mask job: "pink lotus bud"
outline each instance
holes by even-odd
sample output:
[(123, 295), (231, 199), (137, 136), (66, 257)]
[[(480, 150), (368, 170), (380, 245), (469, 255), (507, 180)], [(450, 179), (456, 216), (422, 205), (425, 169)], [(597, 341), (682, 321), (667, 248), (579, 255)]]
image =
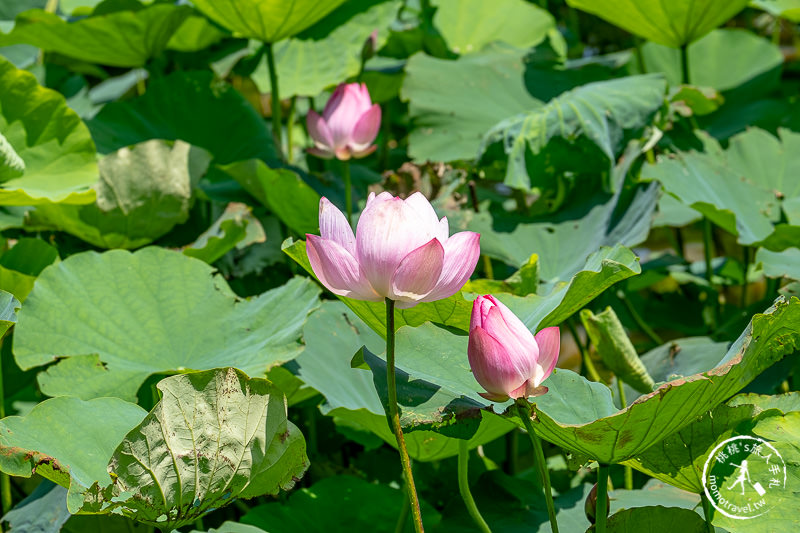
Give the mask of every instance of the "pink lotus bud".
[(541, 395), (547, 392), (547, 387), (539, 386), (552, 372), (556, 364), (560, 348), (560, 335), (558, 327), (545, 328), (535, 335), (503, 304), (490, 295), (476, 297), (473, 305), (469, 335), (468, 352), (469, 362), (476, 380), (488, 391), (480, 395), (487, 399), (501, 402), (513, 398), (524, 398)]
[(315, 143), (315, 147), (308, 149), (309, 153), (327, 159), (334, 157), (343, 160), (366, 157), (377, 148), (372, 144), (379, 130), (381, 118), (381, 110), (378, 104), (373, 105), (366, 84), (353, 83), (351, 84), (340, 84), (331, 96), (326, 105), (322, 116), (312, 110), (307, 114), (307, 126), (309, 134)]
[(479, 234), (465, 231), (449, 236), (449, 226), (446, 216), (439, 220), (430, 203), (419, 191), (404, 200), (383, 191), (380, 195), (370, 194), (366, 206), (359, 219), (355, 235), (341, 211), (325, 198), (321, 198), (319, 220), (321, 236), (307, 234), (307, 254), (314, 273), (323, 285), (336, 295), (367, 301), (395, 300), (398, 308), (410, 308), (420, 302), (428, 302), (446, 298), (456, 293), (470, 277), (477, 263), (480, 253)]

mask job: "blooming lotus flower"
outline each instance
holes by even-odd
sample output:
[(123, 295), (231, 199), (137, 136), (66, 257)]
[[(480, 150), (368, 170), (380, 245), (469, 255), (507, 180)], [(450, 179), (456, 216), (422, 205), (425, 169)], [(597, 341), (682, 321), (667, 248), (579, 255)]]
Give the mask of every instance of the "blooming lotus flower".
[(371, 192), (358, 222), (355, 236), (343, 213), (324, 197), (320, 201), (319, 223), (321, 236), (307, 234), (307, 254), (313, 271), (322, 284), (336, 295), (367, 301), (395, 300), (398, 308), (410, 308), (420, 302), (430, 302), (451, 296), (461, 288), (473, 272), (480, 254), (479, 234), (465, 231), (449, 236), (449, 225), (446, 217), (439, 220), (429, 201), (419, 191), (404, 200), (384, 192), (376, 196)]
[(375, 150), (376, 146), (372, 144), (379, 130), (381, 118), (381, 110), (378, 104), (373, 105), (366, 84), (353, 83), (351, 84), (340, 84), (331, 96), (326, 105), (322, 116), (312, 110), (307, 114), (307, 126), (309, 134), (315, 143), (315, 147), (308, 149), (309, 153), (327, 159), (334, 157), (346, 161), (352, 157), (359, 158), (365, 157)]
[(511, 398), (524, 398), (545, 394), (548, 388), (540, 385), (551, 374), (556, 364), (560, 347), (560, 335), (558, 327), (545, 328), (534, 336), (516, 315), (491, 295), (477, 297), (473, 304), (469, 334), (468, 351), (469, 362), (476, 380), (488, 392), (479, 394), (485, 398), (494, 401), (505, 401)]

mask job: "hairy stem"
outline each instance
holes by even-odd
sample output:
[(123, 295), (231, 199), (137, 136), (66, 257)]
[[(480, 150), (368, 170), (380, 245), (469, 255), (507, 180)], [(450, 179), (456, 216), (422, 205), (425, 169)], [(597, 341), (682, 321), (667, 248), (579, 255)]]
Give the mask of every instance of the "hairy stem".
[(400, 423), (395, 374), (395, 352), (394, 301), (386, 298), (386, 342), (388, 405), (390, 422), (398, 445), (398, 449), (404, 474), (406, 488), (416, 533), (424, 532), (419, 502), (412, 473), (410, 458), (407, 451)]

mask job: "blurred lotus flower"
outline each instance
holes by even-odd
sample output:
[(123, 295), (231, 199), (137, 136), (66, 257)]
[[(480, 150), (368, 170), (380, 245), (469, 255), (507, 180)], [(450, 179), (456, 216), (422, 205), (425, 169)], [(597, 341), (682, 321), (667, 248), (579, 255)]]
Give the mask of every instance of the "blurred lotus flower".
[(465, 231), (449, 236), (449, 226), (446, 217), (439, 219), (426, 197), (417, 191), (405, 200), (385, 192), (378, 195), (370, 193), (366, 206), (359, 219), (355, 235), (342, 212), (325, 198), (321, 198), (319, 221), (321, 236), (307, 234), (307, 254), (314, 273), (323, 285), (337, 295), (367, 301), (395, 300), (397, 308), (410, 308), (420, 302), (428, 302), (446, 298), (456, 293), (470, 277), (480, 256), (479, 234)]
[(307, 114), (307, 126), (309, 134), (315, 143), (315, 147), (308, 149), (309, 153), (327, 159), (334, 157), (343, 160), (366, 157), (377, 148), (372, 144), (379, 130), (381, 118), (381, 110), (378, 104), (373, 105), (366, 84), (351, 83), (353, 84), (340, 84), (331, 96), (326, 105), (322, 116), (312, 110)]
[(547, 392), (547, 387), (539, 386), (552, 372), (556, 364), (560, 347), (560, 335), (558, 327), (545, 328), (535, 335), (503, 304), (490, 295), (476, 297), (473, 305), (469, 335), (468, 352), (469, 362), (476, 379), (487, 392), (480, 395), (492, 401), (505, 401), (511, 398), (524, 398), (541, 395)]

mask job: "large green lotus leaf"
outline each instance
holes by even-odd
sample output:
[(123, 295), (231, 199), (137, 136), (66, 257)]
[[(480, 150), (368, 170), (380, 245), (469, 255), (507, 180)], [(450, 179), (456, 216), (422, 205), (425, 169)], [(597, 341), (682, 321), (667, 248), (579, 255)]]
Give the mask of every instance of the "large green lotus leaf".
[(665, 507), (661, 505), (655, 505), (622, 510), (609, 517), (607, 523), (607, 532), (612, 533), (639, 533), (645, 531), (649, 533), (672, 533), (677, 530), (686, 533), (706, 533), (708, 528), (704, 519), (697, 513), (692, 510), (678, 507)]
[(346, 0), (194, 0), (194, 5), (211, 19), (240, 36), (269, 43), (273, 43), (302, 32), (330, 13)]
[(39, 206), (30, 216), (30, 223), (36, 227), (47, 227), (68, 232), (100, 248), (122, 248), (129, 249), (141, 247), (168, 233), (175, 225), (185, 222), (188, 218), (193, 186), (205, 171), (209, 162), (209, 154), (182, 141), (177, 141), (173, 144), (158, 140), (150, 140), (128, 148), (123, 148), (102, 158), (99, 163), (100, 180), (95, 187), (97, 194), (96, 203), (83, 206), (72, 206), (53, 204)]
[[(324, 478), (310, 487), (297, 490), (284, 502), (271, 502), (253, 508), (242, 517), (242, 523), (251, 524), (271, 533), (293, 533), (301, 531), (308, 533), (341, 533), (355, 531), (368, 531), (378, 533), (391, 533), (395, 531), (397, 519), (407, 498), (401, 489), (374, 483), (353, 476), (334, 476)], [(437, 510), (421, 501), (424, 526), (432, 528), (437, 525), (441, 518)]]
[(715, 367), (709, 370), (667, 382), (651, 393), (640, 397), (624, 410), (617, 410), (612, 401), (609, 389), (598, 383), (588, 382), (585, 378), (567, 370), (559, 370), (544, 383), (551, 391), (537, 399), (534, 406), (536, 431), (541, 437), (569, 450), (584, 454), (604, 463), (615, 463), (634, 458), (651, 446), (680, 430), (739, 390), (771, 365), (800, 346), (800, 300), (795, 297), (788, 299), (782, 297), (763, 314), (756, 314), (747, 328)]
[[(769, 533), (779, 531), (794, 531), (800, 528), (800, 474), (800, 445), (800, 412), (794, 411), (781, 416), (763, 418), (756, 423), (750, 435), (767, 440), (780, 454), (786, 468), (786, 479), (785, 488), (778, 490), (768, 485), (772, 479), (767, 478), (767, 483), (762, 482), (769, 493), (766, 499), (770, 510), (757, 518), (746, 520), (727, 517), (716, 511), (713, 515), (713, 524), (733, 533)], [(752, 456), (751, 460), (763, 461)]]
[[(455, 327), (467, 331), (472, 305), (460, 292), (447, 298), (433, 302), (421, 303), (409, 309), (396, 310), (395, 327), (399, 328), (405, 325), (418, 326), (428, 321), (447, 326)], [(386, 326), (385, 313), (385, 304), (381, 302), (368, 302), (343, 297), (339, 297), (351, 310), (373, 330), (381, 336), (385, 336)], [(283, 251), (306, 270), (310, 275), (315, 276), (308, 260), (305, 241), (292, 242), (291, 238), (287, 239), (282, 246)]]
[(5, 180), (0, 185), (0, 205), (33, 205), (52, 202), (83, 204), (92, 202), (96, 195), (90, 188), (98, 178), (95, 146), (87, 128), (75, 112), (68, 107), (63, 97), (55, 91), (41, 87), (31, 73), (17, 69), (10, 63), (0, 56), (0, 85), (3, 89), (0, 93), (0, 133), (16, 154), (25, 164), (22, 176), (14, 177), (7, 172), (0, 171), (0, 177)]
[(479, 0), (436, 0), (432, 3), (437, 7), (433, 22), (451, 50), (459, 54), (466, 54), (479, 51), (490, 42), (501, 41), (522, 49), (530, 48), (542, 42), (551, 30), (555, 30), (555, 20), (549, 12), (523, 0), (500, 0), (490, 3)]
[(726, 354), (729, 342), (716, 342), (708, 337), (687, 337), (689, 338), (676, 339), (655, 348), (642, 355), (641, 359), (650, 374), (656, 382), (665, 382), (699, 373), (715, 366)]
[[(274, 45), (274, 52), (279, 84), (279, 92), (282, 98), (298, 95), (305, 96), (316, 96), (327, 88), (357, 75), (361, 68), (361, 52), (365, 42), (373, 31), (377, 31), (377, 49), (384, 45), (388, 38), (390, 25), (395, 19), (401, 4), (398, 0), (362, 0), (358, 2), (346, 2), (323, 19), (301, 33)], [(269, 73), (265, 57), (251, 76), (261, 92), (271, 92)]]
[(540, 278), (546, 285), (568, 280), (582, 268), (588, 257), (604, 246), (634, 246), (644, 241), (647, 237), (658, 197), (658, 187), (637, 188), (632, 198), (621, 199), (620, 191), (612, 196), (600, 193), (593, 194), (587, 199), (573, 203), (569, 212), (532, 221), (531, 217), (515, 218), (500, 211), (494, 213), (483, 211), (478, 213), (468, 210), (446, 212), (452, 231), (471, 230), (481, 234), (481, 252), (518, 268), (527, 262), (532, 251), (539, 255)]
[(416, 161), (449, 161), (475, 158), (483, 136), (487, 130), (502, 119), (541, 107), (541, 102), (530, 95), (524, 84), (524, 50), (490, 47), (483, 52), (462, 57), (454, 61), (435, 58), (419, 52), (408, 59), (405, 69), (406, 74), (401, 92), (401, 98), (409, 102), (409, 113), (413, 126), (409, 139), (409, 155)]
[(292, 359), (303, 350), (297, 341), (307, 314), (318, 305), (318, 290), (311, 280), (297, 277), (282, 286), (248, 300), (239, 299), (207, 263), (167, 249), (149, 247), (133, 253), (117, 250), (100, 254), (93, 252), (77, 254), (43, 271), (27, 300), (14, 336), (14, 352), (18, 366), (28, 369), (62, 359), (39, 377), (41, 390), (48, 395), (73, 395), (85, 398), (108, 396), (134, 399), (141, 384), (151, 374), (201, 370), (233, 364), (251, 375), (262, 375), (270, 367)]
[(590, 83), (555, 97), (546, 105), (501, 121), (487, 132), (479, 151), (484, 152), (489, 144), (500, 142), (508, 157), (508, 166), (504, 183), (514, 188), (531, 189), (531, 176), (535, 175), (528, 167), (528, 159), (545, 153), (551, 140), (555, 137), (571, 142), (584, 138), (597, 147), (608, 159), (610, 169), (615, 164), (617, 154), (622, 148), (626, 130), (637, 130), (644, 127), (665, 101), (666, 81), (661, 74), (651, 74)]
[[(781, 218), (782, 198), (796, 198), (800, 193), (795, 176), (800, 164), (800, 158), (795, 157), (795, 151), (800, 145), (800, 135), (780, 129), (780, 140), (759, 129), (753, 129), (732, 138), (728, 150), (723, 150), (715, 140), (708, 136), (703, 136), (705, 152), (690, 151), (659, 157), (658, 162), (642, 167), (642, 178), (660, 181), (666, 190), (686, 205), (690, 206), (727, 231), (738, 236), (739, 243), (750, 244), (766, 241), (775, 231), (773, 224)], [(780, 251), (790, 239), (776, 239), (772, 246)]]
[(35, 473), (69, 489), (69, 497), (73, 503), (73, 511), (83, 503), (83, 495), (96, 481), (106, 485), (112, 482), (107, 466), (118, 445), (122, 442), (126, 434), (144, 419), (147, 413), (137, 405), (115, 398), (102, 398), (86, 401), (72, 397), (60, 397), (44, 401), (33, 408), (30, 413), (23, 417), (12, 416), (0, 420), (0, 470), (14, 476), (29, 477)]
[(655, 479), (650, 479), (639, 489), (628, 490), (619, 488), (609, 492), (610, 506), (612, 513), (620, 510), (653, 505), (661, 505), (671, 507), (679, 507), (689, 509), (696, 509), (700, 503), (699, 495), (679, 489)]
[(256, 160), (249, 160), (234, 163), (220, 167), (222, 171), (234, 178), (243, 188), (268, 208), (290, 228), (302, 235), (309, 233), (318, 233), (318, 225), (320, 195), (304, 182), (298, 174), (288, 169), (271, 168), (262, 161)]
[[(305, 351), (295, 361), (299, 366), (298, 377), (324, 395), (327, 401), (321, 408), (324, 414), (346, 420), (376, 434), (391, 445), (396, 445), (394, 436), (388, 425), (383, 407), (370, 372), (351, 368), (352, 356), (363, 346), (378, 354), (384, 349), (384, 341), (340, 302), (324, 302), (320, 309), (311, 315), (304, 329)], [(439, 460), (458, 454), (458, 440), (431, 431), (419, 430), (406, 433), (405, 438), (409, 453), (414, 460), (425, 461)], [(406, 405), (408, 384), (403, 377), (409, 364), (421, 364), (435, 357), (435, 353), (415, 353), (413, 348), (402, 343), (397, 350), (401, 408), (407, 421), (414, 407)], [(468, 443), (471, 448), (495, 439), (513, 428), (512, 424), (491, 413), (484, 413), (480, 418), (473, 418), (475, 433)], [(456, 339), (464, 351), (461, 355), (466, 366), (466, 339), (446, 333), (448, 339)], [(399, 331), (415, 329), (406, 327)]]
[(785, 276), (793, 279), (800, 280), (800, 249), (796, 248), (788, 248), (780, 252), (774, 252), (761, 247), (757, 252), (755, 258), (756, 263), (761, 263), (766, 276), (780, 278)]
[(156, 4), (141, 9), (121, 11), (93, 16), (69, 22), (54, 14), (41, 10), (30, 10), (18, 16), (13, 30), (6, 35), (0, 34), (0, 45), (29, 44), (47, 51), (53, 51), (83, 61), (119, 67), (143, 67), (148, 60), (164, 50), (171, 36), (192, 11), (188, 6)]
[(673, 0), (666, 2), (659, 0), (566, 0), (570, 6), (591, 13), (636, 35), (667, 46), (678, 47), (696, 40), (725, 22), (739, 12), (748, 4), (749, 0), (709, 0), (699, 3), (692, 0)]
[[(711, 87), (721, 91), (729, 90), (772, 73), (773, 78), (771, 85), (777, 85), (780, 77), (780, 67), (785, 60), (778, 46), (748, 30), (740, 29), (720, 29), (713, 31), (688, 47), (689, 80), (694, 86)], [(663, 72), (671, 86), (683, 83), (680, 50), (650, 42), (642, 46), (643, 59), (648, 72)]]
[[(17, 15), (27, 10), (37, 8), (44, 8), (46, 4), (46, 0), (6, 0), (0, 4), (0, 20), (7, 21), (13, 21)], [(69, 2), (71, 0), (65, 0)]]
[(234, 367), (173, 376), (158, 383), (162, 399), (137, 427), (130, 431), (116, 449), (107, 467), (114, 482), (94, 485), (81, 508), (83, 512), (121, 513), (138, 521), (169, 530), (189, 524), (208, 512), (231, 503), (236, 499), (276, 494), (292, 488), (309, 466), (304, 439), (299, 429), (287, 419), (285, 396), (265, 379), (251, 379)]
[(785, 18), (793, 22), (800, 22), (800, 1), (796, 0), (751, 0), (750, 5), (764, 10), (773, 15)]
[(214, 157), (215, 163), (222, 164), (254, 158), (270, 161), (277, 160), (271, 133), (268, 126), (248, 101), (238, 92), (224, 82), (214, 79), (212, 72), (176, 72), (162, 78), (154, 79), (144, 95), (130, 101), (109, 103), (88, 123), (100, 152), (107, 153), (150, 139), (181, 140), (209, 151)]
[(785, 412), (800, 409), (800, 392), (777, 396), (741, 395), (735, 397), (728, 402), (718, 406), (678, 432), (649, 448), (625, 463), (649, 475), (682, 489), (699, 494), (703, 492), (702, 472), (704, 464), (710, 452), (721, 442), (733, 436), (751, 434), (753, 428), (761, 419), (781, 415)]

